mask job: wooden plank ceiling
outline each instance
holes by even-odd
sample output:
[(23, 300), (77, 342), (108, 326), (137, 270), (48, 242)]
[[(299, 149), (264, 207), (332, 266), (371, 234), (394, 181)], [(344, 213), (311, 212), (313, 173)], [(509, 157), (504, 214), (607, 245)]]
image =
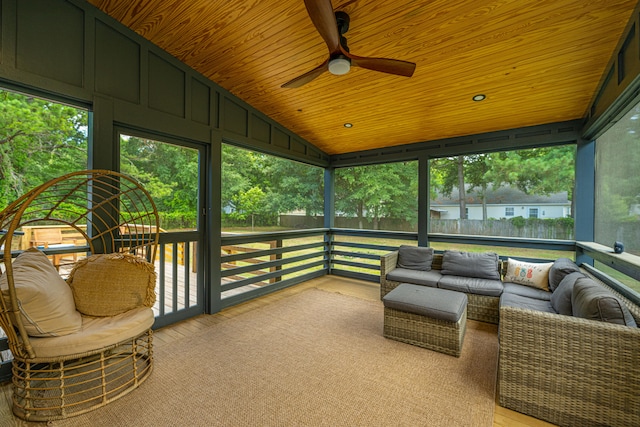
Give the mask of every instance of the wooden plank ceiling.
[[(335, 154), (582, 118), (637, 1), (635, 0), (488, 0), (464, 1), (438, 0), (427, 1), (401, 0), (386, 1), (333, 0), (333, 9), (347, 12), (352, 20), (346, 36), (351, 53), (361, 56), (400, 59), (417, 63), (415, 74), (410, 79), (355, 67), (342, 77), (326, 73), (301, 88), (281, 88), (282, 84), (320, 65), (328, 56), (328, 49), (310, 19), (302, 0), (87, 0), (103, 11), (329, 154)], [(485, 94), (487, 98), (481, 102), (471, 101), (475, 94)], [(354, 124), (352, 128), (343, 127), (346, 122)]]

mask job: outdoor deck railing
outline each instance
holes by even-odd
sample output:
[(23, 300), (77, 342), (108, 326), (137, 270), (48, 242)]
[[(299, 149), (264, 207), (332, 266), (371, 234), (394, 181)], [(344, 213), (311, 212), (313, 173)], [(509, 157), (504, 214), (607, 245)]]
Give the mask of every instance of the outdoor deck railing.
[(328, 250), (327, 243), (328, 229), (310, 229), (301, 231), (288, 231), (265, 233), (236, 234), (224, 233), (221, 238), (221, 288), (222, 306), (227, 307), (303, 281), (326, 274), (328, 267)]

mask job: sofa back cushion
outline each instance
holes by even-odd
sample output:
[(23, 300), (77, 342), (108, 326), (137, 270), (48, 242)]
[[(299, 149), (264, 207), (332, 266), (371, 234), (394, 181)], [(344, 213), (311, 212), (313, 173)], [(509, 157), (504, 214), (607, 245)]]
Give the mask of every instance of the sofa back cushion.
[(573, 314), (572, 305), (572, 298), (574, 283), (580, 278), (586, 277), (582, 272), (574, 272), (573, 273), (566, 275), (555, 290), (551, 295), (551, 304), (554, 310), (559, 314), (571, 316)]
[(486, 279), (500, 280), (499, 267), (499, 259), (497, 253), (474, 253), (446, 250), (443, 255), (442, 270), (442, 275), (453, 275)]
[[(21, 254), (12, 262), (13, 272), (13, 280), (17, 297), (20, 315), (28, 335), (34, 337), (47, 337), (68, 335), (80, 331), (82, 326), (82, 319), (75, 306), (71, 289), (61, 277), (46, 255), (35, 248), (30, 248)], [(6, 273), (0, 279), (0, 286), (5, 303), (9, 306), (10, 300)]]
[(507, 269), (504, 279), (505, 282), (515, 283), (540, 289), (547, 291), (549, 289), (548, 285), (549, 271), (553, 263), (533, 263), (510, 258), (508, 258)]
[(434, 252), (432, 248), (411, 246), (407, 245), (400, 245), (398, 252), (398, 259), (397, 266), (400, 268), (404, 268), (414, 270), (428, 271), (431, 270), (433, 256)]
[(580, 271), (579, 267), (570, 259), (566, 258), (560, 258), (554, 261), (549, 272), (549, 289), (553, 291), (558, 287), (560, 283), (566, 275), (576, 272)]
[(572, 295), (572, 312), (574, 316), (594, 320), (635, 327), (637, 326), (633, 317), (623, 302), (619, 300), (616, 296), (605, 288), (599, 285), (593, 280), (587, 277), (577, 279), (574, 285)]

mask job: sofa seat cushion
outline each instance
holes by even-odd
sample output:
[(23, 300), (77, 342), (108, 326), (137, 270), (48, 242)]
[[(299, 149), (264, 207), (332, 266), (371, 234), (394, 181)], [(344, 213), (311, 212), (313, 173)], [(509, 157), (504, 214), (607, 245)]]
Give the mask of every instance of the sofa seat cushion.
[(49, 338), (34, 338), (30, 340), (37, 358), (57, 358), (92, 351), (133, 338), (150, 329), (155, 320), (153, 310), (146, 307), (140, 307), (112, 317), (96, 317), (82, 316), (82, 329), (78, 332), (64, 336)]
[(432, 287), (437, 287), (438, 282), (442, 276), (439, 271), (433, 270), (427, 271), (407, 269), (405, 268), (396, 268), (387, 273), (386, 279), (391, 281), (412, 283), (415, 284)]
[(610, 323), (636, 327), (636, 323), (633, 317), (624, 303), (617, 298), (613, 293), (598, 284), (589, 277), (585, 277), (576, 279), (573, 289), (571, 305), (573, 316)]
[(499, 280), (492, 280), (488, 279), (467, 277), (446, 275), (442, 275), (442, 277), (438, 283), (438, 288), (473, 294), (489, 296), (500, 296), (503, 291), (503, 283)]
[(466, 310), (467, 304), (467, 296), (462, 293), (410, 284), (403, 283), (391, 291), (383, 298), (384, 307), (420, 315), (430, 318), (454, 322), (458, 321)]
[(500, 299), (500, 307), (512, 307), (522, 309), (527, 309), (544, 312), (552, 313), (556, 314), (549, 300), (542, 300), (512, 293), (503, 293)]
[(551, 292), (536, 288), (520, 284), (509, 282), (503, 282), (504, 293), (510, 293), (527, 297), (532, 298), (548, 301), (551, 299)]
[(499, 259), (497, 254), (493, 253), (474, 253), (446, 250), (443, 254), (442, 269), (441, 271), (443, 275), (449, 275), (469, 277), (473, 278), (492, 279), (500, 280), (499, 265)]

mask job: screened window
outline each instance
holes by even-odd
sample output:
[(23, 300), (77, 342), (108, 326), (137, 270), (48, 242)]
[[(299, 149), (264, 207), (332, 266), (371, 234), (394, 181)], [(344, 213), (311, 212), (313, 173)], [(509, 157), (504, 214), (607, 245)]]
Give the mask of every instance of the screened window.
[(615, 241), (623, 241), (627, 251), (640, 255), (640, 104), (632, 109), (596, 141), (595, 238), (597, 242), (611, 247)]
[(321, 168), (225, 144), (222, 149), (222, 231), (235, 233), (294, 229), (317, 228), (323, 227), (324, 223), (323, 213), (324, 207), (324, 172)]
[(404, 231), (417, 231), (418, 185), (418, 165), (416, 161), (342, 168), (335, 170), (335, 227), (342, 228)]
[(166, 231), (191, 230), (197, 229), (198, 212), (199, 164), (199, 155), (198, 150), (151, 139), (127, 135), (120, 135), (120, 166), (121, 172), (131, 176), (138, 180), (150, 193), (158, 209), (162, 229)]
[(74, 171), (87, 169), (88, 123), (88, 111), (83, 109), (30, 96), (0, 89), (0, 142), (0, 168), (0, 209), (29, 190), (52, 179)]
[[(624, 243), (625, 252), (636, 256), (640, 255), (640, 104), (633, 107), (630, 111), (596, 140), (595, 197), (594, 229), (595, 241), (608, 247), (612, 247), (615, 241)], [(612, 272), (612, 276), (640, 292), (640, 286), (637, 281), (617, 272)]]
[[(570, 240), (574, 238), (572, 203), (575, 180), (575, 145), (558, 146), (443, 158), (430, 160), (430, 233), (516, 237)], [(545, 212), (544, 218), (539, 214)]]

